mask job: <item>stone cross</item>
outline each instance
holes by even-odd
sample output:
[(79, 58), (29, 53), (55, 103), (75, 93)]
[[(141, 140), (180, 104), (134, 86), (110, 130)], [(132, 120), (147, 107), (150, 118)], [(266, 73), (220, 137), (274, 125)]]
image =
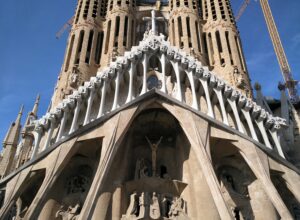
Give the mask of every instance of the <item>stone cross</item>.
[(155, 10), (152, 10), (151, 13), (151, 17), (144, 17), (143, 20), (146, 21), (150, 21), (151, 19), (151, 23), (152, 27), (151, 29), (154, 35), (155, 33), (156, 35), (156, 21), (164, 21), (164, 18), (162, 17), (155, 17)]

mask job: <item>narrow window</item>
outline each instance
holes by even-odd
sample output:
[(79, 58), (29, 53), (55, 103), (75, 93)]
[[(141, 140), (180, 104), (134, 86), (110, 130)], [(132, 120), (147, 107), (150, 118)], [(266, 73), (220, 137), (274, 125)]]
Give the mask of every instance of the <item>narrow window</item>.
[(189, 7), (188, 0), (184, 0), (184, 5), (187, 7)]
[(110, 38), (111, 26), (111, 19), (108, 23), (107, 32), (106, 31), (107, 36), (106, 34), (105, 50), (105, 54), (107, 54), (108, 50), (109, 42)]
[(113, 0), (110, 0), (110, 10), (109, 8), (110, 12), (113, 8)]
[(208, 48), (207, 44), (206, 33), (203, 33), (203, 38), (204, 48), (204, 52), (207, 53), (208, 53)]
[(220, 53), (223, 52), (222, 46), (221, 42), (220, 35), (219, 31), (216, 31), (216, 37), (218, 49)]
[(216, 10), (214, 2), (214, 0), (210, 0), (211, 6), (211, 8), (213, 20), (217, 20)]
[(76, 16), (75, 22), (77, 25), (81, 11), (82, 5), (82, 0), (81, 0), (78, 5), (77, 15)]
[(217, 30), (215, 34), (216, 38), (218, 51), (220, 59), (220, 64), (223, 65), (224, 65), (225, 61), (223, 58), (220, 57), (222, 57), (221, 54), (223, 51), (222, 45), (221, 42), (219, 30), (218, 32)]
[(180, 7), (180, 0), (176, 0), (176, 6), (179, 7)]
[(118, 47), (118, 39), (119, 35), (120, 23), (120, 17), (118, 16), (116, 17), (115, 32), (114, 47)]
[(134, 24), (134, 20), (132, 19), (131, 34), (131, 46), (134, 46), (135, 44), (134, 40), (135, 34), (134, 28), (135, 28)]
[(78, 44), (76, 55), (75, 59), (74, 64), (79, 64), (81, 51), (82, 51), (82, 46), (84, 37), (84, 33), (83, 29), (80, 33)]
[(100, 64), (101, 54), (102, 50), (103, 38), (103, 32), (98, 32), (97, 41), (95, 55), (95, 62), (96, 64)]
[(67, 71), (69, 69), (69, 65), (72, 52), (73, 48), (74, 41), (75, 35), (72, 35), (69, 48), (68, 55), (67, 53), (67, 58), (65, 67), (65, 71)]
[(103, 17), (105, 17), (107, 13), (107, 10), (108, 0), (105, 0), (101, 1), (100, 15)]
[(188, 17), (186, 17), (186, 23), (187, 27), (188, 39), (189, 46), (191, 49), (192, 46), (191, 37), (190, 22), (190, 18)]
[(242, 56), (241, 46), (238, 38), (237, 37), (236, 35), (235, 38), (235, 39), (238, 50), (238, 53), (242, 67), (245, 72), (246, 70), (244, 60)]
[(202, 0), (199, 0), (197, 1), (198, 7), (196, 6), (198, 9), (198, 14), (201, 20), (205, 19), (203, 18), (203, 14), (202, 9), (203, 11), (202, 4)]
[(208, 36), (209, 47), (209, 51), (211, 63), (211, 65), (214, 65), (215, 61), (214, 63), (214, 55), (213, 46), (211, 33), (209, 33)]
[(186, 17), (187, 29), (188, 37), (191, 37), (190, 22), (190, 18), (188, 17)]
[(172, 43), (175, 44), (175, 28), (174, 19), (172, 19)]
[(98, 0), (94, 0), (93, 8), (92, 17), (95, 18), (97, 17), (98, 9)]
[(127, 40), (128, 26), (128, 16), (125, 16), (124, 31), (123, 42), (123, 46), (125, 46), (126, 48)]
[(204, 0), (204, 5), (205, 11), (204, 15), (205, 13), (205, 19), (204, 17), (205, 21), (208, 17), (208, 11), (207, 0)]
[(87, 50), (86, 54), (85, 63), (89, 64), (90, 60), (91, 51), (93, 39), (94, 31), (91, 30), (89, 36)]
[(178, 28), (179, 42), (180, 47), (183, 48), (183, 44), (182, 39), (181, 39), (183, 35), (182, 26), (182, 22), (181, 17), (178, 17)]
[(225, 35), (227, 44), (230, 58), (231, 64), (232, 66), (234, 64), (232, 54), (231, 48), (229, 40), (229, 32), (227, 31), (226, 30)]
[(197, 40), (198, 48), (199, 52), (202, 52), (201, 49), (200, 35), (198, 23), (199, 22), (195, 21), (196, 32)]
[(85, 6), (83, 16), (84, 19), (86, 19), (88, 14), (90, 4), (90, 0), (87, 0)]

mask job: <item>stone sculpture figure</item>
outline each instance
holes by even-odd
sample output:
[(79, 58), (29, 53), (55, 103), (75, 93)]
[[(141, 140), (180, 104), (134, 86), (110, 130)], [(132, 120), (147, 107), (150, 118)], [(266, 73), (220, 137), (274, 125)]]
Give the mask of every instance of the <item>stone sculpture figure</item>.
[(155, 177), (156, 175), (156, 167), (157, 151), (158, 147), (161, 142), (163, 137), (161, 136), (158, 142), (156, 143), (151, 143), (147, 136), (145, 137), (151, 149), (152, 153), (152, 176)]
[(152, 195), (152, 200), (150, 206), (150, 217), (153, 219), (159, 219), (161, 216), (160, 207), (158, 197), (156, 193), (154, 191)]
[(60, 210), (58, 211), (57, 212), (55, 216), (56, 216), (57, 219), (60, 215), (62, 218), (62, 220), (76, 220), (78, 215), (80, 214), (81, 206), (78, 204), (77, 203), (74, 207), (70, 206), (69, 206), (67, 210), (64, 210), (64, 206), (61, 206)]
[(139, 159), (138, 159), (136, 163), (135, 178), (136, 179), (143, 178), (147, 176), (149, 176), (149, 171), (146, 160), (143, 158)]
[(185, 206), (186, 208), (185, 201), (180, 197), (178, 198), (174, 198), (174, 199), (171, 205), (170, 210), (168, 214), (170, 219), (178, 219), (178, 217), (180, 217), (179, 219), (189, 219), (186, 214)]
[(139, 208), (139, 204), (138, 204), (139, 202), (138, 197), (136, 192), (135, 191), (132, 195), (131, 193), (130, 200), (130, 204), (127, 210), (126, 215), (127, 218), (131, 216), (136, 216), (138, 214)]

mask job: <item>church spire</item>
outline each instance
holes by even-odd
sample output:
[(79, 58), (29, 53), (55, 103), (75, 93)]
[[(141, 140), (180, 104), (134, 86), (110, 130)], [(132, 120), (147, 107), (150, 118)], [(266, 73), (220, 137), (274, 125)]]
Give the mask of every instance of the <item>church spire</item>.
[(24, 105), (22, 105), (16, 119), (11, 125), (7, 132), (7, 133), (3, 142), (3, 146), (4, 148), (6, 144), (10, 142), (11, 139), (15, 132), (14, 131), (15, 129), (13, 128), (18, 128), (18, 126), (21, 127), (21, 118), (23, 113), (24, 107)]
[[(32, 111), (28, 113), (25, 123), (25, 126), (29, 125), (31, 120), (33, 120), (37, 119), (37, 115), (40, 99), (40, 94), (38, 94), (35, 101)], [(25, 130), (25, 127), (24, 128)]]
[(21, 121), (24, 108), (23, 104), (20, 110), (16, 119), (11, 125), (3, 142), (3, 156), (0, 165), (0, 176), (6, 176), (11, 170), (13, 163), (13, 159), (15, 155), (17, 146), (19, 139), (21, 127)]
[(38, 94), (36, 98), (36, 99), (32, 112), (36, 117), (37, 115), (37, 113), (40, 100), (40, 94)]

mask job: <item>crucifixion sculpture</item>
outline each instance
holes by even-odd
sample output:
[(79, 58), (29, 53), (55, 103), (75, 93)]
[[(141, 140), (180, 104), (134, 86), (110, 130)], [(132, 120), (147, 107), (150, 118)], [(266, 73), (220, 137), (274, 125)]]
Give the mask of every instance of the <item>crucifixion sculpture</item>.
[(161, 136), (158, 142), (156, 143), (151, 143), (147, 136), (145, 136), (146, 139), (151, 149), (152, 153), (152, 176), (155, 177), (156, 175), (156, 167), (157, 151), (158, 147), (161, 142), (163, 137)]

